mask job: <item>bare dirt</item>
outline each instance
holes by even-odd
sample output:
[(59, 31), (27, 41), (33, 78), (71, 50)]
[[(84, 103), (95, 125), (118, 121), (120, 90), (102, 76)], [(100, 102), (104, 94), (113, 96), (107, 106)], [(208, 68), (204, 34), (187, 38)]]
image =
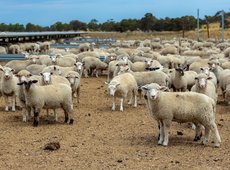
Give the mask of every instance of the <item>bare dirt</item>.
[[(31, 122), (24, 123), (22, 120), (21, 111), (11, 112), (4, 112), (4, 105), (3, 98), (0, 99), (0, 169), (29, 169), (79, 169), (83, 170), (88, 169), (106, 169), (188, 169), (230, 169), (230, 106), (227, 106), (220, 102), (217, 107), (217, 112), (216, 119), (222, 140), (222, 144), (220, 148), (213, 148), (213, 138), (211, 135), (208, 145), (204, 146), (197, 142), (193, 142), (194, 131), (185, 124), (173, 123), (170, 132), (169, 146), (165, 147), (157, 145), (158, 128), (155, 120), (148, 116), (145, 105), (139, 105), (136, 109), (128, 105), (126, 100), (123, 112), (118, 111), (120, 107), (117, 107), (117, 111), (111, 112), (112, 100), (106, 93), (105, 77), (99, 78), (83, 78), (82, 81), (80, 104), (77, 103), (75, 98), (74, 111), (75, 121), (73, 125), (64, 124), (64, 114), (60, 109), (59, 114), (59, 122), (55, 123), (46, 124), (45, 119), (45, 111), (40, 116), (39, 126), (34, 128)], [(60, 148), (53, 151), (44, 150), (45, 145), (51, 142), (60, 142)], [(51, 121), (54, 118), (50, 117)]]

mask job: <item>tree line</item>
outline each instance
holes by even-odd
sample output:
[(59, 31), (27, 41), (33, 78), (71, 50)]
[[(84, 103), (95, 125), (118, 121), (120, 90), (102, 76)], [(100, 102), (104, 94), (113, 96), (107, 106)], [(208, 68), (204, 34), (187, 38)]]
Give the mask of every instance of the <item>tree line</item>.
[[(103, 23), (98, 23), (97, 19), (92, 19), (89, 23), (85, 23), (81, 21), (77, 20), (73, 20), (68, 23), (57, 22), (52, 25), (43, 27), (45, 26), (36, 25), (32, 23), (28, 23), (25, 25), (17, 23), (15, 24), (10, 24), (0, 23), (0, 31), (3, 32), (9, 31), (10, 32), (22, 32), (26, 31), (26, 32), (49, 31), (80, 31), (78, 30), (85, 31), (89, 30), (92, 31), (115, 31), (120, 32), (133, 31), (140, 30), (145, 32), (150, 31), (180, 31), (195, 30), (197, 22), (195, 16), (184, 16), (176, 18), (171, 18), (167, 17), (163, 19), (158, 19), (151, 13), (147, 13), (140, 19), (124, 19), (116, 23), (112, 18)], [(212, 16), (205, 16), (205, 18), (200, 20), (200, 24), (205, 24), (215, 22), (220, 22), (221, 20), (219, 15)], [(225, 28), (230, 28), (230, 13), (225, 13)]]

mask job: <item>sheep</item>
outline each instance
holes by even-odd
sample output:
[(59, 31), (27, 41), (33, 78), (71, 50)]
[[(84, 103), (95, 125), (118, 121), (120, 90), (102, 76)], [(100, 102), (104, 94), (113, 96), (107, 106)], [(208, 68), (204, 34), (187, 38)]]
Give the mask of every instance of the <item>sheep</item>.
[(153, 60), (153, 59), (148, 58), (144, 61), (146, 62), (136, 62), (131, 64), (131, 70), (135, 72), (139, 72), (148, 70), (149, 68), (153, 68), (157, 67), (162, 68), (162, 66), (157, 60)]
[(88, 43), (82, 43), (81, 45), (80, 43), (79, 50), (81, 52), (90, 51), (90, 44)]
[(195, 71), (196, 73), (200, 73), (200, 68), (204, 67), (208, 67), (208, 61), (206, 60), (199, 60), (201, 61), (196, 61), (192, 63), (189, 67), (190, 72), (191, 71)]
[(75, 71), (77, 72), (79, 71), (76, 64), (75, 63), (73, 67), (62, 67), (55, 65), (48, 66), (43, 69), (42, 72), (42, 73), (47, 72), (51, 72), (55, 75), (59, 75), (64, 76), (68, 73), (67, 72), (71, 71)]
[(185, 67), (184, 69), (182, 68), (176, 68), (174, 80), (173, 78), (172, 83), (174, 91), (177, 90), (185, 92), (188, 89), (190, 91), (192, 87), (195, 83), (195, 77), (197, 74), (196, 72), (192, 71), (185, 71)]
[[(26, 102), (24, 92), (22, 87), (20, 86), (19, 85), (19, 89), (18, 96), (20, 105), (22, 108), (22, 117), (23, 117), (22, 121), (25, 122), (30, 119), (31, 115), (31, 112), (28, 112), (27, 108), (26, 110)], [(18, 77), (19, 81), (19, 83), (23, 82), (26, 79), (31, 76), (32, 76), (30, 72), (26, 70), (22, 70), (18, 72), (16, 76)]]
[(7, 54), (6, 48), (1, 46), (0, 47), (0, 54)]
[(12, 60), (5, 64), (5, 67), (8, 67), (14, 69), (14, 73), (17, 73), (21, 70), (27, 69), (25, 68), (31, 64), (35, 64), (32, 58), (31, 58), (27, 60)]
[(227, 101), (229, 105), (230, 103), (230, 69), (225, 69), (227, 70), (223, 70), (220, 74), (220, 78), (219, 85), (222, 91), (222, 92), (223, 97), (226, 103)]
[(208, 77), (212, 78), (208, 80), (211, 81), (215, 86), (217, 89), (217, 79), (214, 73), (210, 71), (210, 68), (208, 67), (201, 67), (200, 70), (201, 70), (200, 73), (205, 73)]
[(134, 107), (137, 107), (137, 94), (138, 88), (137, 83), (133, 75), (129, 73), (125, 73), (114, 77), (111, 81), (110, 83), (104, 82), (108, 85), (108, 89), (110, 96), (113, 96), (113, 100), (112, 111), (115, 111), (116, 107), (116, 97), (120, 97), (120, 110), (122, 113), (124, 109), (123, 107), (124, 99), (127, 97), (128, 93), (131, 93), (131, 98), (129, 102), (129, 104), (132, 104), (133, 96), (134, 98)]
[(219, 81), (220, 77), (219, 77), (221, 73), (223, 70), (224, 69), (220, 67), (220, 63), (218, 59), (213, 59), (215, 60), (210, 60), (208, 63), (210, 69), (215, 75), (217, 79), (217, 84)]
[(21, 51), (20, 46), (16, 44), (12, 44), (14, 45), (10, 45), (9, 48), (8, 53), (11, 54), (19, 54)]
[(47, 53), (49, 51), (50, 47), (50, 42), (46, 42), (48, 41), (39, 43), (40, 47), (40, 52), (43, 53)]
[(41, 77), (41, 84), (39, 85), (43, 85), (56, 84), (60, 83), (65, 84), (70, 86), (70, 82), (64, 77), (63, 76), (53, 75), (53, 73), (47, 72), (42, 72), (44, 73), (40, 73)]
[(220, 147), (221, 140), (217, 126), (215, 122), (215, 114), (216, 110), (215, 103), (211, 98), (203, 94), (192, 92), (162, 92), (167, 88), (154, 83), (142, 86), (143, 93), (145, 94), (146, 104), (150, 115), (157, 120), (160, 126), (160, 136), (158, 142), (159, 145), (168, 146), (168, 133), (172, 120), (181, 123), (189, 122), (193, 122), (197, 125), (196, 132), (196, 136), (200, 130), (202, 124), (205, 128), (205, 136), (202, 142), (203, 144), (207, 144), (210, 130), (214, 133), (215, 140), (214, 141), (214, 147)]
[(223, 69), (230, 69), (230, 61), (229, 61), (222, 63), (221, 66)]
[(161, 55), (174, 54), (178, 54), (178, 49), (176, 47), (172, 46), (168, 46), (168, 47), (163, 48), (160, 53)]
[(17, 82), (18, 84), (18, 78), (13, 74), (14, 70), (12, 68), (6, 67), (0, 67), (0, 72), (1, 70), (3, 72), (3, 76), (1, 80), (1, 89), (2, 87), (1, 91), (5, 101), (5, 111), (7, 112), (9, 111), (8, 104), (8, 98), (11, 97), (12, 99), (12, 110), (14, 113), (15, 109), (16, 98), (18, 94)]
[(71, 67), (76, 63), (76, 59), (74, 59), (71, 57), (64, 57), (60, 54), (52, 56), (51, 55), (52, 64), (54, 65), (58, 65), (62, 67)]
[(226, 58), (230, 58), (230, 47), (226, 48), (224, 51), (224, 55)]
[(210, 81), (207, 80), (212, 79), (212, 77), (208, 77), (205, 73), (201, 73), (199, 74), (195, 77), (196, 81), (195, 85), (191, 88), (191, 91), (201, 93), (206, 95), (213, 99), (216, 104), (217, 102), (217, 97), (216, 88), (214, 84)]
[(69, 79), (67, 80), (71, 83), (70, 84), (72, 91), (72, 97), (77, 97), (77, 101), (79, 104), (80, 94), (80, 83), (81, 77), (79, 73), (74, 71), (69, 71), (66, 75), (66, 79)]
[(93, 57), (84, 57), (86, 58), (82, 59), (82, 62), (84, 66), (84, 75), (85, 77), (89, 77), (88, 75), (89, 73), (93, 73), (93, 72), (95, 68), (96, 77), (98, 77), (98, 72), (99, 70), (103, 70), (107, 69), (108, 65), (105, 63), (100, 61), (100, 59)]
[(26, 101), (26, 107), (30, 109), (34, 108), (33, 109), (34, 113), (34, 119), (33, 124), (35, 127), (38, 126), (39, 118), (39, 114), (42, 109), (42, 108), (49, 109), (54, 109), (61, 108), (64, 110), (65, 118), (65, 123), (67, 123), (69, 119), (69, 124), (73, 124), (74, 119), (73, 118), (73, 109), (72, 96), (72, 92), (71, 87), (65, 84), (59, 84), (43, 86), (40, 86), (35, 83), (39, 82), (36, 80), (32, 80), (28, 79), (20, 83), (17, 84), (19, 85), (23, 85), (24, 92)]
[(30, 64), (32, 65), (26, 66), (28, 67), (24, 68), (32, 74), (35, 75), (39, 75), (46, 66), (47, 65)]

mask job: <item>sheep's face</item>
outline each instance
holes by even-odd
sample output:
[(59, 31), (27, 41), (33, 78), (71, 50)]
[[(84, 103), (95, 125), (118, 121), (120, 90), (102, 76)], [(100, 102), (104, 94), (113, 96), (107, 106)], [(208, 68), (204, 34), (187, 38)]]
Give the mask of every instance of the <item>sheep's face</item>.
[(130, 71), (130, 69), (128, 65), (124, 66), (120, 66), (120, 71), (119, 69), (118, 75), (125, 73)]
[(15, 69), (12, 69), (8, 67), (3, 67), (5, 68), (1, 68), (0, 70), (3, 71), (3, 76), (5, 80), (10, 80), (8, 79), (12, 78), (14, 70)]
[(146, 59), (145, 62), (147, 68), (151, 66), (153, 62), (153, 60), (151, 59)]
[(218, 66), (221, 64), (216, 60), (212, 60), (208, 62), (209, 67), (211, 70), (215, 70), (217, 67)]
[(33, 83), (37, 83), (39, 81), (35, 80), (26, 80), (22, 82), (17, 84), (18, 85), (24, 85), (26, 91), (27, 90), (28, 91)]
[(51, 77), (52, 73), (48, 72), (44, 72), (46, 73), (39, 73), (41, 74), (43, 83), (47, 85), (47, 84), (51, 84)]
[(196, 77), (195, 79), (197, 80), (198, 86), (198, 87), (202, 89), (206, 87), (207, 83), (207, 79), (206, 78), (202, 78)]
[(201, 73), (203, 73), (207, 75), (208, 77), (210, 74), (210, 68), (204, 67), (206, 68), (201, 68)]
[(51, 55), (50, 58), (52, 62), (52, 63), (56, 63), (57, 59), (56, 55)]
[(117, 84), (109, 84), (108, 88), (109, 90), (109, 95), (111, 96), (115, 96), (115, 95), (117, 88), (120, 84), (119, 83)]
[(182, 76), (184, 76), (184, 70), (182, 68), (178, 68), (176, 69), (177, 73), (178, 73)]
[(78, 62), (73, 65), (75, 65), (78, 72), (81, 72), (79, 71), (83, 70), (83, 63), (79, 62)]
[(73, 85), (74, 85), (77, 79), (79, 79), (81, 78), (77, 75), (72, 74), (68, 74), (66, 77), (72, 86)]

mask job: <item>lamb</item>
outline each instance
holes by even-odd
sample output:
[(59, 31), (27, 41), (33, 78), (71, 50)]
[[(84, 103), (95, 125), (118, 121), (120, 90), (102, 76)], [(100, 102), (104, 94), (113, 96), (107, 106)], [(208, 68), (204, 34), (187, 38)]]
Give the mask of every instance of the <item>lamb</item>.
[(3, 97), (4, 97), (5, 103), (5, 111), (7, 112), (9, 111), (8, 104), (8, 98), (11, 97), (12, 99), (12, 110), (14, 113), (15, 109), (16, 97), (18, 94), (18, 87), (17, 89), (18, 78), (13, 74), (14, 70), (12, 68), (6, 67), (0, 67), (0, 71), (4, 72), (3, 73), (3, 76), (1, 80), (2, 89), (1, 89)]
[[(28, 112), (27, 108), (26, 110), (26, 102), (24, 92), (22, 87), (20, 85), (19, 87), (19, 91), (18, 96), (20, 105), (22, 108), (22, 114), (23, 118), (22, 121), (25, 122), (30, 119), (31, 115), (31, 112)], [(32, 76), (30, 72), (26, 70), (22, 70), (18, 72), (16, 76), (18, 77), (19, 81), (19, 83), (23, 82), (25, 80), (31, 76)]]
[(80, 85), (81, 77), (79, 73), (74, 71), (69, 71), (66, 75), (66, 79), (69, 79), (67, 80), (71, 83), (70, 84), (72, 91), (72, 97), (77, 97), (77, 101), (79, 104), (80, 94)]
[(65, 118), (65, 123), (67, 123), (69, 119), (69, 124), (73, 124), (74, 119), (73, 118), (73, 111), (72, 94), (71, 87), (65, 84), (59, 84), (43, 86), (35, 85), (39, 81), (35, 80), (31, 80), (29, 79), (17, 84), (19, 85), (23, 85), (24, 92), (26, 101), (26, 107), (30, 109), (34, 108), (33, 109), (34, 113), (34, 119), (33, 124), (35, 127), (38, 126), (39, 120), (39, 114), (42, 109), (42, 108), (49, 109), (54, 109), (61, 108), (64, 110)]
[(138, 88), (137, 83), (133, 75), (129, 73), (125, 73), (114, 77), (111, 81), (110, 83), (104, 82), (108, 85), (108, 89), (110, 96), (113, 96), (113, 100), (112, 111), (115, 111), (116, 107), (116, 97), (120, 97), (120, 110), (122, 113), (124, 109), (123, 108), (124, 99), (126, 98), (129, 93), (131, 93), (131, 98), (129, 102), (129, 104), (132, 104), (133, 97), (134, 95), (134, 107), (137, 107), (137, 94)]
[(174, 91), (178, 90), (181, 91), (185, 92), (187, 89), (190, 90), (191, 90), (192, 87), (195, 83), (195, 77), (197, 74), (196, 72), (192, 71), (185, 71), (185, 67), (184, 69), (182, 68), (176, 68), (174, 79), (173, 78), (172, 83)]
[(100, 61), (100, 59), (93, 57), (84, 57), (86, 58), (82, 59), (82, 62), (84, 66), (84, 75), (85, 77), (89, 77), (88, 75), (89, 73), (93, 73), (93, 72), (95, 68), (96, 77), (98, 77), (98, 72), (99, 70), (103, 70), (107, 69), (108, 65), (105, 63)]
[(28, 70), (31, 74), (36, 75), (41, 75), (39, 74), (43, 71), (42, 70), (47, 66), (45, 65), (32, 64), (26, 67), (27, 72)]
[(214, 84), (210, 81), (207, 80), (211, 79), (213, 78), (209, 77), (204, 73), (201, 73), (197, 75), (195, 79), (196, 79), (196, 83), (195, 84), (192, 88), (191, 91), (204, 94), (208, 96), (213, 99), (216, 104), (217, 102), (217, 97), (216, 88)]
[(207, 144), (210, 130), (214, 133), (215, 140), (214, 141), (214, 147), (220, 147), (221, 140), (217, 126), (215, 122), (215, 114), (216, 110), (215, 103), (211, 98), (203, 94), (192, 92), (163, 92), (166, 88), (155, 83), (152, 83), (141, 87), (145, 95), (148, 111), (151, 116), (157, 120), (160, 126), (160, 136), (158, 142), (159, 145), (168, 146), (168, 133), (172, 120), (181, 123), (190, 122), (194, 122), (197, 127), (196, 130), (196, 136), (200, 130), (202, 124), (205, 128), (205, 136), (202, 142), (203, 144)]

